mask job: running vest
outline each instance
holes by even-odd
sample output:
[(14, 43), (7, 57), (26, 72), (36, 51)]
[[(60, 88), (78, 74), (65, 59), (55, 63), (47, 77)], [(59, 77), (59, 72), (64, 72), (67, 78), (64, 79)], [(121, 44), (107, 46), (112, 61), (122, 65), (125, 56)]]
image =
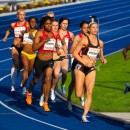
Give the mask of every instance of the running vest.
[(21, 31), (23, 31), (27, 30), (26, 24), (27, 24), (26, 20), (22, 26), (18, 26), (18, 22), (15, 23), (14, 28), (14, 36), (18, 38), (19, 37), (23, 37), (23, 34), (22, 36)]
[(67, 34), (64, 36), (66, 45), (67, 47), (67, 51), (68, 49), (68, 45), (69, 47), (71, 37), (70, 36), (69, 32), (67, 30)]
[[(28, 34), (30, 33), (24, 33), (23, 39), (23, 43), (26, 44), (33, 44), (33, 40), (35, 40)], [(32, 33), (35, 38), (35, 35), (37, 31), (38, 30), (34, 30)]]
[(97, 39), (98, 41), (98, 45), (96, 46), (93, 45), (90, 41), (89, 37), (87, 35), (88, 41), (88, 46), (87, 46), (82, 50), (82, 54), (85, 55), (86, 55), (91, 58), (95, 58), (96, 59), (99, 53), (100, 49), (100, 47), (99, 40)]
[[(56, 38), (59, 50), (62, 48), (62, 42), (60, 41), (62, 41), (60, 36), (58, 32), (57, 38)], [(56, 48), (54, 48), (54, 52), (56, 52)]]
[[(82, 54), (82, 48), (78, 53), (79, 56), (83, 55)], [(78, 34), (78, 35), (80, 38), (80, 40), (83, 36), (83, 34)]]
[[(56, 38), (53, 32), (51, 32), (52, 34), (52, 38), (41, 46), (39, 50), (39, 52), (53, 52), (56, 40), (55, 41)], [(46, 34), (44, 30), (42, 30), (43, 35), (40, 42), (46, 39), (47, 34)]]

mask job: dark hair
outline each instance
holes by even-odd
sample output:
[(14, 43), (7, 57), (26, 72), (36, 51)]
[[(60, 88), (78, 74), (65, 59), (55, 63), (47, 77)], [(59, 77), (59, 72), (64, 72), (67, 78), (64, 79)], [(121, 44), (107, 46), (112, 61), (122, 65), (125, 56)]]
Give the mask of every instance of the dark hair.
[(61, 24), (64, 20), (68, 20), (68, 25), (70, 22), (70, 20), (66, 17), (62, 17), (61, 19), (60, 17), (59, 24)]
[(51, 22), (58, 22), (58, 23), (60, 22), (56, 19), (55, 19)]
[(48, 20), (52, 21), (51, 17), (47, 16), (43, 16), (45, 17), (42, 17), (40, 21), (39, 28), (41, 29), (47, 20)]
[(36, 23), (38, 23), (38, 19), (34, 16), (30, 16), (32, 17), (29, 17), (28, 22), (32, 21), (31, 20), (31, 19), (35, 19), (36, 21)]
[(93, 23), (97, 23), (98, 25), (98, 18), (97, 20), (96, 16), (89, 16), (90, 22), (89, 21), (89, 26)]
[(84, 22), (83, 20), (80, 24), (80, 28), (82, 28), (84, 24), (89, 24), (89, 22), (88, 22), (84, 20)]

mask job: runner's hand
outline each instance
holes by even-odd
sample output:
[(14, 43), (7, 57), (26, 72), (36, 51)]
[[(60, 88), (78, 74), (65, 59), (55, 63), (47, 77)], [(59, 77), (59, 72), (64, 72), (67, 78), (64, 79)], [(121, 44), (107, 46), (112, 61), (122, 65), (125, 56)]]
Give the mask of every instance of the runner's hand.
[(100, 61), (104, 64), (108, 63), (107, 62), (107, 60), (104, 58), (104, 59)]
[(1, 40), (4, 42), (6, 42), (7, 38), (5, 37)]

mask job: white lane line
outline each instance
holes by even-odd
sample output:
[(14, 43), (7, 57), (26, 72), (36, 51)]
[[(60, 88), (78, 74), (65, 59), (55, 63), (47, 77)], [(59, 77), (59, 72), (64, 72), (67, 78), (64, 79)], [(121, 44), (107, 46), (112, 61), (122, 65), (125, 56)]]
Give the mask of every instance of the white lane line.
[(103, 43), (106, 44), (114, 41), (125, 38), (130, 36), (130, 34), (127, 35), (113, 39), (105, 42)]
[[(78, 14), (76, 13), (81, 12), (83, 14), (82, 12), (85, 11), (86, 11), (86, 12), (90, 10), (90, 11), (94, 11), (91, 9), (102, 9), (102, 7), (108, 7), (112, 5), (106, 5), (108, 6), (96, 7), (87, 9), (83, 9), (76, 11), (74, 11), (70, 13), (71, 12), (67, 13), (64, 13), (64, 15), (73, 14)], [(119, 9), (126, 7), (129, 7), (130, 5), (129, 4), (127, 5), (115, 8), (106, 9), (105, 11), (105, 9), (100, 11), (93, 12), (90, 14), (88, 14), (88, 15), (101, 13), (114, 10)], [(113, 4), (117, 6), (122, 3), (116, 3), (117, 4)], [(60, 14), (56, 16), (60, 16), (63, 14)], [(127, 3), (128, 2), (123, 2), (123, 3)], [(129, 3), (130, 3), (130, 2), (129, 1)], [(70, 20), (71, 20), (71, 19), (70, 18)]]
[[(0, 50), (1, 51), (6, 50), (11, 48), (9, 47), (1, 49)], [(1, 39), (0, 41), (2, 41)], [(10, 39), (10, 38), (9, 37), (9, 39)]]
[(9, 74), (5, 76), (1, 78), (0, 77), (0, 82), (6, 78), (12, 75), (10, 74)]
[(99, 33), (99, 34), (103, 34), (106, 33), (120, 29), (127, 27), (129, 27), (130, 25), (130, 24), (126, 24), (128, 25), (117, 27), (119, 28), (110, 29), (110, 30)]
[(121, 50), (118, 50), (114, 52), (110, 53), (104, 56), (106, 57), (114, 54), (123, 50), (124, 49), (119, 49)]
[(120, 21), (128, 19), (130, 19), (130, 17), (126, 17), (124, 18), (118, 19), (111, 21), (102, 23), (101, 26), (107, 24)]
[[(63, 16), (67, 14), (77, 13), (77, 12), (88, 11), (88, 10), (92, 10), (92, 9), (99, 9), (103, 7), (108, 7), (113, 5), (123, 4), (123, 3), (128, 3), (128, 2), (120, 2), (120, 3), (118, 2), (119, 3), (109, 4), (109, 5), (106, 5), (104, 6), (104, 4), (103, 4), (103, 6), (101, 6), (100, 7), (99, 6), (95, 8), (96, 7), (88, 9), (87, 10), (85, 9), (86, 10), (74, 11), (71, 13), (69, 12), (69, 13), (65, 13), (64, 14), (63, 13), (56, 16), (61, 16), (61, 15)], [(80, 6), (80, 7), (77, 6), (77, 7), (74, 7), (74, 8), (81, 8), (81, 7), (84, 7), (86, 5)], [(43, 13), (39, 13), (37, 14), (36, 12), (35, 15), (39, 15), (42, 14), (43, 15)], [(58, 12), (62, 10), (58, 10), (54, 12)], [(96, 4), (97, 5), (97, 4), (102, 4), (102, 3), (98, 3)], [(63, 10), (68, 10), (68, 8)], [(92, 7), (92, 5), (88, 5)], [(69, 9), (73, 9), (73, 8), (69, 8)], [(26, 16), (29, 17), (30, 15)], [(103, 2), (103, 3), (106, 3), (106, 2)], [(117, 8), (114, 8), (114, 9), (117, 9)], [(6, 26), (5, 24), (4, 26)], [(118, 8), (120, 8), (118, 7)], [(87, 7), (86, 8), (87, 8)], [(97, 12), (98, 12), (98, 11)], [(72, 17), (73, 18), (73, 17)], [(15, 18), (16, 19), (16, 18)], [(71, 19), (71, 18), (70, 19)], [(4, 20), (3, 20), (4, 21)], [(7, 21), (7, 20), (6, 20)]]
[(15, 102), (19, 100), (13, 99), (8, 99), (4, 101), (8, 102), (12, 101), (10, 102)]
[(49, 126), (59, 129), (64, 130), (68, 130), (65, 128), (61, 127), (48, 123), (34, 118), (21, 113), (9, 107), (1, 101), (0, 100), (0, 104), (10, 110), (18, 114), (19, 115), (20, 115), (27, 118), (35, 121)]
[[(77, 2), (73, 3), (69, 3), (65, 4), (60, 5), (62, 4), (53, 6), (44, 7), (37, 9), (39, 8), (35, 9), (33, 9), (29, 10), (31, 9), (26, 9), (26, 13), (32, 12), (36, 14), (34, 15), (43, 15), (47, 13), (42, 14), (44, 13), (40, 13), (36, 11), (42, 11), (40, 12), (44, 11), (44, 12), (48, 10), (46, 9), (52, 9), (50, 10), (57, 8), (62, 7), (68, 7), (66, 8), (62, 9), (63, 10), (65, 11), (66, 10), (70, 9), (74, 9), (86, 6), (85, 4), (89, 2), (91, 2), (91, 3), (96, 1), (100, 1), (98, 0), (89, 0), (85, 1), (80, 1), (80, 3), (75, 3)], [(16, 12), (12, 12), (14, 13), (8, 13), (8, 16), (12, 15), (16, 15)], [(61, 10), (61, 9), (61, 8), (59, 10), (53, 11), (56, 12), (60, 12)], [(4, 14), (2, 15), (1, 13), (0, 17), (6, 16)], [(72, 6), (70, 5), (80, 5), (75, 7)], [(0, 20), (2, 21), (6, 21), (10, 19), (4, 19), (6, 20)], [(31, 16), (33, 16), (31, 15), (33, 14), (29, 15), (26, 17)], [(104, 3), (109, 3), (107, 2), (101, 2)], [(83, 5), (81, 4), (86, 3)], [(71, 6), (72, 7), (69, 7), (67, 6)], [(18, 18), (13, 18), (16, 19)], [(99, 2), (98, 4), (100, 4)]]
[(8, 58), (10, 59), (1, 60), (0, 63), (11, 60), (13, 58)]
[[(119, 28), (114, 28), (107, 31), (101, 32), (98, 34), (102, 34), (106, 33), (120, 29), (127, 27), (129, 27), (130, 25), (130, 24), (126, 24), (128, 25), (117, 27)], [(72, 32), (78, 32), (80, 29), (76, 30)], [(101, 25), (101, 24), (100, 23), (100, 25)]]
[[(108, 41), (103, 41), (104, 43), (105, 44), (115, 41), (125, 38), (130, 36), (130, 34), (126, 35), (110, 40)], [(10, 59), (1, 61), (0, 62), (8, 61)], [(1, 70), (11, 70), (9, 69), (0, 69)], [(12, 59), (11, 57), (10, 60)]]
[[(67, 5), (68, 4), (60, 5), (59, 4), (59, 7), (63, 7), (66, 6), (67, 8), (62, 9), (62, 11), (64, 11), (64, 12), (69, 9), (69, 10), (72, 9), (78, 10), (75, 8), (80, 8), (83, 7), (81, 8), (87, 7), (85, 8), (89, 7), (88, 8), (96, 5), (96, 6), (100, 5), (98, 6), (102, 7), (101, 4), (105, 5), (104, 4), (109, 2), (104, 1), (106, 2), (102, 2), (100, 1), (100, 3), (95, 3), (97, 4), (91, 2), (99, 1), (100, 0), (86, 0), (88, 1), (77, 3), (71, 3)], [(49, 8), (49, 9), (52, 8), (50, 9), (57, 8), (58, 7), (58, 5), (54, 7), (50, 6), (52, 7), (49, 6), (45, 8), (46, 7), (41, 8), (36, 10), (37, 9), (32, 10), (34, 9), (30, 10), (26, 10), (26, 12), (34, 12), (36, 16), (37, 15), (44, 15), (45, 13), (44, 14), (42, 13), (36, 12), (40, 10), (43, 11)], [(76, 4), (77, 4), (80, 6), (72, 7), (71, 8), (67, 6), (73, 5)], [(61, 12), (61, 8), (59, 10), (53, 11), (56, 13), (57, 12)], [(90, 5), (86, 5), (87, 2), (88, 3), (89, 2), (93, 3)], [(11, 19), (7, 19), (5, 20), (0, 20), (2, 21), (6, 21)], [(31, 14), (32, 15), (28, 15), (25, 17), (29, 17), (33, 15)], [(85, 3), (84, 5), (80, 5), (80, 4), (84, 3)], [(14, 12), (13, 15), (17, 13), (15, 12)], [(118, 4), (120, 2), (117, 0)], [(64, 16), (63, 12), (62, 14)], [(7, 14), (10, 15), (12, 14)], [(18, 18), (13, 18), (16, 19)], [(114, 2), (116, 2), (115, 0)]]
[[(76, 32), (80, 30), (78, 29), (79, 30), (75, 30), (72, 32)], [(9, 38), (6, 40), (14, 38), (12, 37), (10, 38)], [(101, 12), (106, 12), (104, 11), (98, 11)], [(120, 8), (124, 7), (123, 6), (121, 7)], [(118, 22), (120, 20), (119, 18)], [(125, 7), (126, 7), (128, 6), (124, 6)], [(97, 13), (99, 12), (94, 12)], [(101, 23), (100, 26), (102, 25)], [(114, 9), (116, 9), (115, 7)], [(2, 41), (1, 39), (0, 41)], [(92, 9), (92, 8), (91, 7), (91, 9)], [(69, 12), (69, 14), (70, 14), (70, 13)], [(105, 15), (105, 17), (106, 17), (106, 16)], [(99, 16), (99, 18), (100, 18), (100, 17)], [(103, 17), (102, 16), (102, 18), (103, 18)], [(122, 19), (121, 18), (121, 20), (122, 20)]]

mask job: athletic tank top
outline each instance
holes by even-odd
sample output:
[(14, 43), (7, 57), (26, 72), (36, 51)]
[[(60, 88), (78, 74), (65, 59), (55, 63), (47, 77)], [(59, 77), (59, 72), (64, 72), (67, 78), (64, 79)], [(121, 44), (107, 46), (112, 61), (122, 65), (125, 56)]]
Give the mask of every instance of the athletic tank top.
[[(39, 52), (53, 52), (56, 40), (55, 41), (56, 38), (53, 32), (51, 32), (52, 34), (52, 38), (41, 46), (39, 50)], [(43, 35), (41, 39), (42, 42), (44, 39), (46, 39), (47, 34), (46, 33), (43, 29), (42, 31)]]
[[(79, 56), (83, 55), (82, 54), (82, 48), (78, 53)], [(78, 35), (81, 39), (83, 36), (83, 34), (78, 34)]]
[[(30, 33), (24, 33), (23, 39), (23, 43), (26, 44), (33, 44), (33, 40), (35, 40), (28, 34)], [(35, 35), (37, 31), (38, 30), (34, 30), (32, 33), (35, 38)]]
[(26, 28), (27, 24), (26, 26), (27, 22), (25, 21), (22, 26), (18, 26), (18, 22), (15, 23), (14, 28), (14, 37), (18, 37), (16, 38), (21, 37), (23, 37), (23, 34), (22, 36), (21, 31), (23, 31), (27, 30), (27, 26)]
[(67, 51), (68, 49), (68, 45), (69, 47), (71, 37), (70, 36), (69, 32), (67, 30), (67, 34), (64, 36), (66, 45), (67, 47)]
[(98, 44), (95, 46), (93, 45), (90, 40), (88, 36), (87, 35), (88, 41), (88, 46), (87, 46), (82, 50), (82, 54), (85, 55), (86, 55), (91, 58), (96, 58), (98, 55), (100, 50), (100, 46), (99, 41), (97, 38)]
[[(60, 35), (59, 34), (58, 32), (57, 39), (56, 38), (59, 50), (62, 48), (62, 41), (61, 43), (62, 40)], [(56, 48), (54, 48), (54, 52), (56, 52)]]

